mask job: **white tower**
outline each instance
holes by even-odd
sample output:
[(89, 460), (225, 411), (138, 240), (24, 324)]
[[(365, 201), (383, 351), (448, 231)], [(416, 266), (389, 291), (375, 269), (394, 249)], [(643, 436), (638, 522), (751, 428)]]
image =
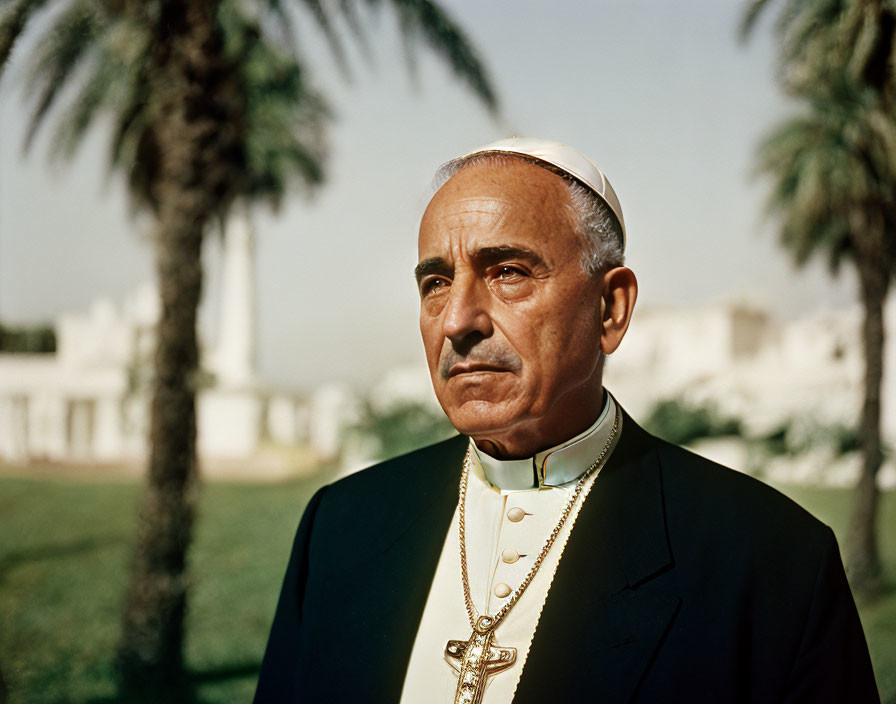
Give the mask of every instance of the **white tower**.
[(261, 433), (261, 400), (256, 391), (255, 356), (255, 290), (254, 233), (246, 208), (235, 208), (227, 221), (223, 241), (217, 348), (211, 356), (209, 367), (216, 374), (216, 385), (202, 391), (198, 398), (197, 420), (198, 424), (198, 449), (203, 462), (239, 459), (243, 461), (257, 451)]
[(247, 209), (238, 207), (234, 209), (227, 222), (223, 240), (223, 254), (219, 319), (219, 335), (214, 367), (219, 389), (245, 389), (253, 387), (256, 381), (255, 368), (256, 323), (255, 258), (255, 234)]

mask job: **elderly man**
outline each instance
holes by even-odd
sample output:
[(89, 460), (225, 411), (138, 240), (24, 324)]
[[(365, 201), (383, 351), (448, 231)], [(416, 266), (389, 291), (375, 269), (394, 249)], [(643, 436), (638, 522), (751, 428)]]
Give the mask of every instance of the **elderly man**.
[(602, 172), (585, 156), (562, 144), (515, 138), (485, 147), (442, 167), (442, 184), (423, 215), (419, 237), (420, 328), (436, 396), (460, 436), (365, 470), (321, 489), (310, 502), (299, 527), (261, 671), (255, 702), (440, 702), (502, 704), (512, 702), (879, 702), (864, 637), (832, 532), (777, 491), (646, 434), (602, 387), (603, 357), (617, 349), (628, 327), (637, 294), (636, 278), (623, 264), (625, 233), (620, 203)]

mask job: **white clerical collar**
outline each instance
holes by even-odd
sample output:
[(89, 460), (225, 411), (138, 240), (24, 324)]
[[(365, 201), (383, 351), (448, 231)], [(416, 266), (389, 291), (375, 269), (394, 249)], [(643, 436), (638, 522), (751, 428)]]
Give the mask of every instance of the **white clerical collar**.
[(596, 421), (588, 429), (563, 443), (537, 453), (534, 457), (515, 460), (501, 460), (493, 457), (477, 447), (471, 438), (471, 443), (478, 463), (473, 462), (473, 472), (481, 468), (482, 477), (487, 483), (500, 490), (525, 490), (559, 486), (576, 480), (584, 473), (599, 455), (611, 433), (616, 413), (616, 403), (610, 394), (605, 392), (604, 406)]

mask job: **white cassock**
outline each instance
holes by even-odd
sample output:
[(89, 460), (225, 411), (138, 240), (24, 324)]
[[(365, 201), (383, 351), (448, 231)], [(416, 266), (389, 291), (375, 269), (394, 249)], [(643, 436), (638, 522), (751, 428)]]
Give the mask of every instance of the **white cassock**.
[[(611, 433), (617, 405), (607, 392), (603, 409), (595, 423), (587, 430), (564, 443), (527, 459), (500, 461), (477, 449), (471, 439), (472, 460), (466, 499), (466, 544), (471, 595), (477, 614), (493, 614), (501, 608), (529, 572), (575, 488), (576, 482), (599, 456)], [(450, 639), (468, 640), (472, 631), (464, 601), (459, 554), (458, 513), (456, 509), (445, 541), (412, 650), (401, 698), (401, 704), (454, 703), (458, 663), (445, 657), (445, 646)], [(517, 648), (515, 665), (488, 678), (483, 704), (509, 704), (513, 698), (549, 590), (567, 540), (579, 510), (598, 474), (594, 472), (530, 585), (495, 630), (495, 645)]]

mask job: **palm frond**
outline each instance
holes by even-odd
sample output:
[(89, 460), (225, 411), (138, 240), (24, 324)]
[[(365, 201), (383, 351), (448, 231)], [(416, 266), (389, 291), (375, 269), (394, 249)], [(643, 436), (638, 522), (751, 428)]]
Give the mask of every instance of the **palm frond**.
[(2, 75), (15, 44), (27, 25), (30, 18), (46, 4), (47, 0), (19, 0), (11, 7), (5, 8), (0, 16), (0, 77)]
[(76, 97), (62, 114), (53, 141), (52, 153), (54, 157), (70, 158), (80, 144), (87, 129), (107, 101), (112, 77), (109, 65), (98, 64), (92, 75), (85, 81)]
[[(234, 195), (267, 202), (276, 208), (286, 193), (312, 193), (324, 180), (328, 152), (327, 125), (333, 116), (321, 92), (314, 84), (295, 44), (287, 38), (297, 6), (309, 10), (345, 75), (349, 75), (343, 43), (337, 29), (347, 29), (366, 56), (371, 55), (364, 10), (383, 6), (385, 0), (303, 0), (296, 4), (280, 0), (221, 0), (215, 19), (221, 50), (219, 71), (229, 89), (227, 123), (232, 146), (214, 165), (223, 189), (221, 216)], [(158, 207), (160, 154), (163, 148), (154, 93), (151, 66), (158, 58), (153, 37), (152, 7), (115, 0), (69, 0), (65, 8), (50, 23), (39, 40), (30, 65), (29, 82), (34, 105), (26, 145), (30, 143), (49, 115), (58, 110), (51, 155), (69, 158), (100, 115), (111, 118), (109, 171), (124, 171), (134, 209)], [(460, 28), (431, 0), (392, 0), (409, 54), (421, 46), (431, 49), (494, 111), (498, 103), (484, 68)], [(0, 25), (10, 46), (32, 12), (47, 0), (0, 0)]]
[[(778, 77), (786, 92), (799, 97), (805, 97), (825, 88), (830, 78), (845, 69), (852, 79), (870, 86), (883, 94), (896, 95), (896, 4), (891, 0), (782, 0), (774, 28), (778, 39)], [(745, 37), (755, 25), (757, 17), (773, 3), (769, 0), (749, 0), (742, 22), (741, 36)]]
[(39, 47), (29, 73), (32, 92), (39, 91), (39, 95), (31, 115), (25, 139), (25, 149), (29, 148), (45, 117), (56, 101), (67, 80), (78, 67), (82, 59), (93, 50), (93, 44), (100, 29), (101, 20), (98, 16), (96, 4), (87, 0), (82, 0), (73, 5), (56, 20), (45, 36)]
[(867, 222), (887, 221), (892, 231), (896, 221), (896, 123), (882, 108), (880, 96), (872, 89), (850, 80), (846, 72), (831, 78), (825, 90), (811, 96), (806, 113), (780, 125), (762, 142), (757, 153), (756, 170), (772, 180), (766, 211), (780, 220), (780, 242), (799, 266), (816, 254), (824, 257), (834, 273), (844, 259), (856, 260), (858, 243), (866, 234)]
[(409, 36), (422, 42), (448, 63), (457, 78), (465, 82), (482, 101), (491, 112), (496, 113), (498, 109), (498, 100), (484, 64), (479, 58), (467, 36), (455, 21), (439, 6), (430, 0), (389, 0), (398, 14), (401, 29)]
[(138, 60), (129, 69), (129, 80), (123, 84), (123, 96), (113, 114), (112, 138), (110, 144), (110, 165), (114, 167), (122, 166), (125, 161), (132, 161), (134, 149), (139, 133), (147, 128), (152, 118), (151, 111), (151, 93), (146, 74), (148, 60)]
[(416, 89), (419, 85), (419, 74), (416, 57), (416, 47), (418, 39), (418, 29), (412, 15), (405, 10), (399, 9), (398, 14), (399, 32), (402, 48), (402, 52), (407, 73), (412, 86)]
[(339, 7), (342, 16), (345, 20), (349, 30), (357, 43), (366, 61), (371, 64), (374, 60), (374, 55), (355, 0), (339, 0)]
[(246, 121), (246, 168), (244, 190), (253, 198), (264, 198), (276, 209), (289, 182), (297, 181), (302, 192), (309, 194), (323, 182), (326, 153), (325, 126), (330, 113), (322, 97), (309, 83), (302, 68), (288, 56), (277, 54), (268, 47), (256, 44), (244, 66), (253, 78), (247, 82)]
[(324, 34), (338, 68), (346, 78), (351, 76), (343, 44), (334, 26), (333, 21), (324, 6), (321, 0), (299, 0), (311, 14)]
[[(94, 41), (95, 47), (92, 59), (88, 65), (89, 71), (78, 92), (58, 121), (53, 144), (53, 156), (69, 158), (81, 142), (88, 128), (100, 112), (106, 112), (112, 115), (129, 114), (133, 111), (134, 89), (139, 88), (147, 90), (140, 79), (141, 67), (145, 65), (149, 41), (145, 27), (133, 21), (119, 20), (105, 23), (103, 30)], [(111, 150), (111, 166), (117, 165), (116, 149)]]
[(267, 6), (271, 12), (271, 21), (265, 25), (266, 34), (276, 36), (279, 42), (287, 46), (297, 46), (297, 40), (293, 16), (287, 6), (280, 0), (267, 0)]
[(815, 90), (819, 82), (817, 77), (829, 75), (839, 69), (850, 55), (839, 47), (840, 33), (831, 29), (840, 24), (846, 5), (850, 0), (793, 0), (782, 10), (777, 32), (780, 38), (779, 59), (779, 71), (784, 88), (793, 93), (802, 94), (809, 87)]
[(745, 41), (753, 30), (757, 22), (759, 17), (768, 5), (770, 0), (749, 0), (747, 9), (742, 18), (738, 33), (740, 40)]
[(859, 77), (863, 75), (865, 68), (872, 59), (875, 49), (881, 38), (881, 28), (878, 24), (876, 14), (872, 7), (858, 3), (853, 3), (844, 17), (841, 25), (845, 31), (842, 33), (852, 36), (854, 40), (848, 63), (849, 71), (852, 76)]

